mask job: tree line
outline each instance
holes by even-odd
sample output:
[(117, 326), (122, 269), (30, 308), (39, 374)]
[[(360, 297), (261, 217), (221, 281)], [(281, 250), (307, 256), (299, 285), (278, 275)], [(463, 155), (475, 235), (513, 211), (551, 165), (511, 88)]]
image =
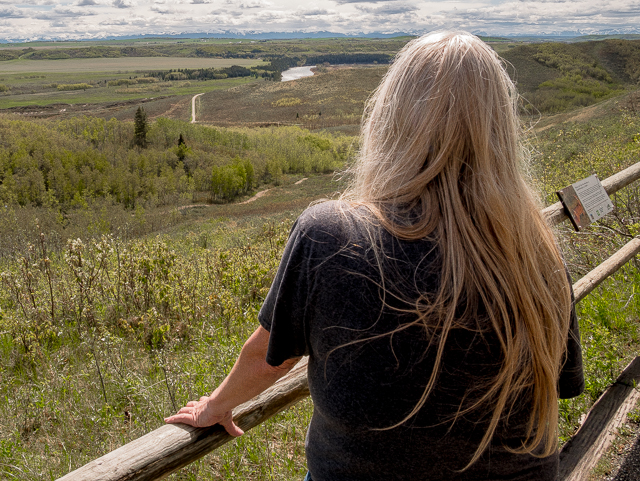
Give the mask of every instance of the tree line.
[(138, 205), (176, 205), (204, 195), (211, 202), (228, 202), (264, 183), (280, 183), (287, 173), (330, 172), (343, 165), (352, 152), (352, 138), (310, 133), (297, 127), (255, 130), (216, 129), (163, 118), (148, 122), (141, 108), (134, 123), (90, 117), (80, 117), (55, 121), (21, 120), (0, 115), (0, 202), (5, 205), (26, 205), (56, 207), (66, 209), (84, 205), (90, 199), (105, 198), (132, 210)]
[(342, 54), (336, 54), (316, 55), (310, 56), (306, 58), (305, 65), (316, 65), (325, 63), (334, 64), (369, 64), (371, 63), (386, 64), (390, 63), (393, 59), (393, 55), (381, 53), (346, 53)]
[(296, 57), (277, 56), (271, 58), (267, 64), (249, 68), (233, 65), (229, 67), (219, 68), (185, 69), (175, 69), (151, 71), (145, 73), (145, 77), (167, 80), (212, 80), (228, 78), (247, 77), (252, 76), (265, 78), (277, 81), (281, 81), (281, 73), (285, 70), (297, 66), (302, 62), (300, 58)]

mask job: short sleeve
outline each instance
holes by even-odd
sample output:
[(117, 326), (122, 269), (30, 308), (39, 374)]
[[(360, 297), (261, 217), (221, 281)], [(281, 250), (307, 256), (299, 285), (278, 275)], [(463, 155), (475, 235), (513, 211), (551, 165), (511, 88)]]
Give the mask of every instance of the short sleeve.
[(305, 321), (305, 314), (309, 290), (310, 262), (309, 241), (301, 226), (299, 218), (292, 229), (281, 260), (277, 273), (267, 296), (258, 316), (260, 324), (270, 332), (270, 337), (266, 360), (271, 366), (278, 366), (288, 359), (301, 356), (308, 355), (308, 327)]
[[(571, 295), (572, 303), (571, 316), (571, 320), (568, 333), (566, 354), (564, 363), (561, 369), (558, 385), (558, 394), (560, 398), (565, 399), (576, 397), (584, 391), (585, 386), (580, 338), (579, 326), (577, 316), (575, 310), (575, 301), (572, 289)], [(570, 283), (571, 282), (569, 274), (567, 274)]]

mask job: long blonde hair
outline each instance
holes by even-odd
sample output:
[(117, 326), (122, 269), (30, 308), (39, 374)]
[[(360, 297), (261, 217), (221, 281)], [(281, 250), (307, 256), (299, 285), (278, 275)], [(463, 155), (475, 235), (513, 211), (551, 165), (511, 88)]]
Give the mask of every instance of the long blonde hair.
[(438, 332), (436, 363), (423, 395), (405, 421), (417, 413), (435, 386), (448, 334), (485, 307), (488, 326), (500, 341), (502, 364), (495, 378), (488, 380), (483, 396), (466, 409), (461, 407), (458, 416), (490, 403), (494, 406), (486, 432), (467, 467), (476, 462), (491, 442), (499, 422), (514, 409), (519, 394), (533, 392), (527, 429), (527, 441), (514, 452), (548, 456), (557, 449), (557, 383), (565, 349), (571, 309), (570, 291), (562, 260), (551, 231), (540, 214), (539, 200), (527, 184), (522, 170), (527, 159), (521, 140), (516, 90), (495, 52), (478, 38), (467, 33), (441, 33), (413, 40), (402, 49), (366, 106), (361, 135), (361, 151), (352, 169), (355, 177), (342, 199), (367, 206), (390, 233), (404, 240), (431, 238), (437, 243), (441, 260), (440, 285), (436, 294), (425, 293), (412, 304), (417, 320), (429, 333)]

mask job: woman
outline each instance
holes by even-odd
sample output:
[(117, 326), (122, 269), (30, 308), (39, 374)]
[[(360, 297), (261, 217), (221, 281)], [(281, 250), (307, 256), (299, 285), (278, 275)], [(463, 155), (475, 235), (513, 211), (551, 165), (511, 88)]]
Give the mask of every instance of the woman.
[(463, 479), (556, 480), (558, 397), (574, 397), (583, 390), (581, 355), (570, 284), (554, 238), (539, 212), (540, 205), (520, 172), (525, 156), (519, 140), (515, 89), (495, 53), (476, 37), (462, 33), (437, 33), (412, 41), (402, 49), (366, 108), (361, 151), (354, 168), (354, 181), (340, 202), (326, 202), (307, 209), (294, 225), (276, 277), (259, 315), (260, 326), (248, 341), (230, 375), (211, 396), (189, 404), (169, 420), (202, 426), (219, 422), (234, 436), (242, 433), (232, 422), (229, 410), (266, 388), (293, 366), (300, 356), (309, 355), (308, 377), (315, 411), (307, 434), (306, 451), (309, 470), (313, 481), (415, 479), (442, 480)]

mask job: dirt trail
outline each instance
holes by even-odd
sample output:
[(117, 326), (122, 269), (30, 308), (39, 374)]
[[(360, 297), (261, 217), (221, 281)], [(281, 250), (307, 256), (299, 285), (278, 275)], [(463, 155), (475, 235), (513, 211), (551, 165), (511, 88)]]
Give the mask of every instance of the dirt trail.
[(256, 200), (264, 195), (272, 189), (266, 189), (255, 194), (254, 196), (247, 200), (239, 203), (239, 205), (246, 204), (247, 204)]
[(196, 94), (192, 99), (192, 118), (191, 123), (196, 123), (196, 110), (195, 106), (196, 98), (204, 94), (202, 93), (198, 94)]

